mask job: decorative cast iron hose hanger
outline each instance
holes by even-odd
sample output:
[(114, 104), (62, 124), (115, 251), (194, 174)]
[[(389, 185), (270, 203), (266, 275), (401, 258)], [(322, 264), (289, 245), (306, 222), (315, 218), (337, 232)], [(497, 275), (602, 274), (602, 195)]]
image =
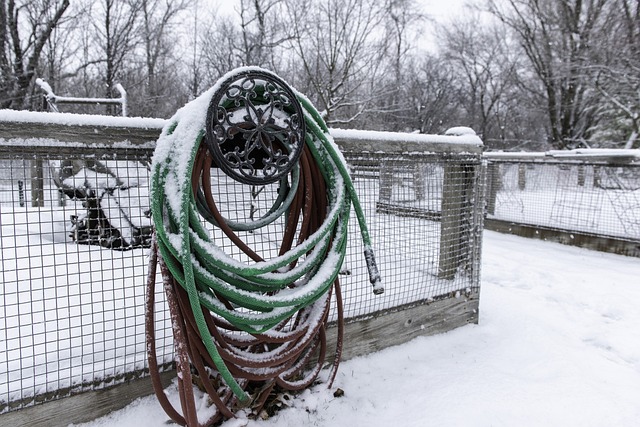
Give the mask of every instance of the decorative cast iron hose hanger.
[[(241, 408), (259, 414), (279, 392), (301, 390), (314, 383), (325, 361), (326, 336), (331, 300), (335, 300), (338, 332), (333, 367), (328, 378), (331, 387), (340, 360), (343, 334), (343, 305), (338, 275), (346, 253), (347, 227), (352, 205), (360, 227), (373, 293), (383, 292), (362, 210), (346, 167), (321, 117), (309, 101), (268, 70), (251, 67), (237, 69), (221, 78), (211, 89), (178, 111), (165, 127), (157, 143), (152, 166), (151, 207), (155, 230), (149, 264), (146, 309), (147, 346), (150, 372), (156, 395), (167, 414), (178, 424), (191, 426), (210, 425), (231, 417)], [(172, 323), (181, 411), (174, 409), (163, 392), (156, 355), (154, 297), (156, 266), (159, 265)], [(246, 205), (226, 191), (227, 186), (274, 186), (272, 205), (258, 218), (225, 218), (223, 204)], [(206, 393), (213, 404), (207, 420), (198, 420), (193, 387), (194, 383)], [(270, 243), (250, 246), (262, 237)], [(274, 232), (280, 236), (277, 244), (272, 243)], [(219, 169), (233, 181), (220, 178)]]
[(295, 95), (285, 82), (275, 75), (262, 70), (253, 70), (229, 77), (223, 81), (211, 100), (207, 114), (206, 141), (217, 166), (234, 179), (247, 185), (262, 185), (272, 183), (286, 176), (297, 163), (303, 151), (305, 132), (305, 124), (303, 110)]

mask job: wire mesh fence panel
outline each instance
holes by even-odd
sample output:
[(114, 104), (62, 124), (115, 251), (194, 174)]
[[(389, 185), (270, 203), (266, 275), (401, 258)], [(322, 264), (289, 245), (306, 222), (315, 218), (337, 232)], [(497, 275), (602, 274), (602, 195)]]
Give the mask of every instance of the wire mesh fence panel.
[(616, 164), (601, 162), (577, 161), (554, 161), (536, 162), (492, 159), (488, 168), (489, 174), (488, 218), (493, 219), (568, 231), (588, 235), (627, 239), (640, 241), (640, 163)]
[[(77, 157), (71, 161), (55, 154), (32, 156), (16, 153), (2, 160), (0, 175), (0, 246), (2, 254), (2, 301), (0, 311), (0, 412), (88, 389), (98, 388), (141, 374), (146, 366), (144, 335), (144, 284), (147, 267), (146, 250), (151, 223), (145, 212), (148, 208), (148, 172), (146, 166), (130, 154), (119, 160), (111, 154), (109, 159), (97, 160), (95, 155)], [(170, 362), (172, 355), (172, 339), (165, 308), (160, 303), (157, 321), (162, 327), (158, 346), (163, 362)], [(147, 162), (150, 153), (142, 153), (140, 160)]]
[[(14, 146), (0, 158), (0, 242), (3, 290), (0, 310), (0, 413), (88, 390), (97, 389), (144, 375), (147, 368), (144, 323), (145, 286), (151, 229), (149, 214), (149, 163), (152, 152), (147, 149), (112, 148), (108, 150), (32, 151)], [(382, 296), (373, 296), (356, 220), (351, 221), (347, 256), (339, 276), (344, 293), (345, 317), (351, 319), (374, 316), (381, 311), (428, 303), (478, 290), (483, 198), (483, 167), (480, 154), (429, 154), (417, 152), (410, 155), (352, 152), (343, 153), (351, 167), (355, 188), (365, 212), (378, 264), (386, 289)], [(249, 186), (234, 181), (216, 169), (211, 173), (214, 197), (223, 216), (232, 222), (260, 218), (269, 212), (281, 189), (279, 185)], [(156, 344), (160, 363), (169, 365), (173, 359), (172, 331), (161, 286), (156, 286)], [(266, 258), (277, 255), (285, 217), (257, 231), (238, 232), (242, 238)], [(206, 224), (218, 246), (242, 262), (250, 262), (214, 225)]]
[(367, 281), (366, 266), (361, 255), (363, 249), (358, 239), (356, 225), (352, 231), (347, 257), (340, 278), (345, 294), (345, 317), (365, 316), (378, 311), (431, 301), (458, 295), (479, 286), (479, 250), (482, 225), (482, 209), (476, 209), (475, 202), (483, 198), (481, 157), (466, 155), (452, 156), (415, 154), (393, 156), (376, 153), (360, 153), (346, 152), (345, 157), (350, 164), (355, 187), (365, 212), (378, 264), (385, 286), (385, 294), (373, 296)]

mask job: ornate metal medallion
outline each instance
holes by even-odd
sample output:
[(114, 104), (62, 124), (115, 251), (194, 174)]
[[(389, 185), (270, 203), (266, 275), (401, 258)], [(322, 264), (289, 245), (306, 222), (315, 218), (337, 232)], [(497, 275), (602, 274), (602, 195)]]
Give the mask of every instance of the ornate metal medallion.
[(290, 171), (298, 161), (304, 145), (305, 129), (303, 110), (291, 88), (277, 76), (264, 70), (243, 70), (227, 79), (214, 94), (209, 105), (206, 127), (206, 142), (217, 166), (234, 179), (247, 185), (264, 185), (276, 182)]

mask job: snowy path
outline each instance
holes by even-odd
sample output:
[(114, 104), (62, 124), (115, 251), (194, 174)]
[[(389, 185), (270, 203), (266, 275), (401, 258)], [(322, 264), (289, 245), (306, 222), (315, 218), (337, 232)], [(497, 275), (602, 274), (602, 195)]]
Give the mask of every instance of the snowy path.
[[(467, 326), (442, 335), (418, 338), (409, 343), (341, 364), (335, 386), (345, 390), (345, 397), (333, 398), (333, 392), (319, 386), (296, 398), (293, 408), (281, 412), (270, 420), (260, 422), (241, 419), (227, 421), (223, 427), (310, 426), (386, 427), (390, 426), (637, 426), (640, 419), (640, 260), (490, 232), (486, 232), (484, 239), (480, 324)], [(121, 411), (82, 427), (162, 427), (167, 419), (153, 396), (136, 401)], [(175, 388), (166, 391), (175, 398)]]

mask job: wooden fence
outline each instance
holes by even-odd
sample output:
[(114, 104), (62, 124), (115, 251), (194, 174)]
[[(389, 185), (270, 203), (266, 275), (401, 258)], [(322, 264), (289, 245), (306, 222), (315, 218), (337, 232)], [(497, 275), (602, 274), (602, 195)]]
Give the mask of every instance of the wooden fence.
[(487, 173), (487, 217), (484, 224), (487, 229), (602, 251), (631, 256), (640, 257), (640, 150), (589, 149), (583, 150), (518, 153), (485, 153), (484, 157), (488, 160)]
[[(138, 396), (152, 393), (145, 374), (146, 360), (140, 332), (146, 256), (142, 248), (120, 251), (75, 244), (68, 236), (67, 215), (74, 209), (72, 201), (61, 207), (58, 192), (46, 173), (63, 159), (100, 159), (104, 161), (147, 163), (165, 120), (0, 111), (0, 159), (8, 165), (0, 176), (4, 297), (2, 332), (7, 338), (8, 350), (0, 354), (0, 425), (64, 425), (86, 421), (123, 406)], [(478, 321), (480, 259), (484, 209), (482, 143), (474, 135), (438, 136), (335, 130), (330, 131), (351, 167), (356, 187), (369, 221), (372, 238), (386, 290), (381, 298), (372, 295), (356, 237), (350, 243), (342, 280), (345, 293), (346, 332), (344, 358), (348, 359), (407, 341), (417, 336), (438, 333)], [(172, 341), (166, 317), (161, 360), (170, 364), (172, 357)], [(81, 378), (73, 377), (76, 354), (92, 363), (83, 366)], [(113, 360), (102, 354), (81, 351), (107, 351)], [(90, 371), (99, 366), (101, 371), (92, 377)], [(92, 307), (92, 312), (83, 312), (85, 303)], [(59, 338), (52, 340), (50, 327)], [(74, 333), (83, 336), (76, 343)], [(43, 328), (33, 326), (42, 320)], [(144, 184), (145, 177), (135, 178)]]

